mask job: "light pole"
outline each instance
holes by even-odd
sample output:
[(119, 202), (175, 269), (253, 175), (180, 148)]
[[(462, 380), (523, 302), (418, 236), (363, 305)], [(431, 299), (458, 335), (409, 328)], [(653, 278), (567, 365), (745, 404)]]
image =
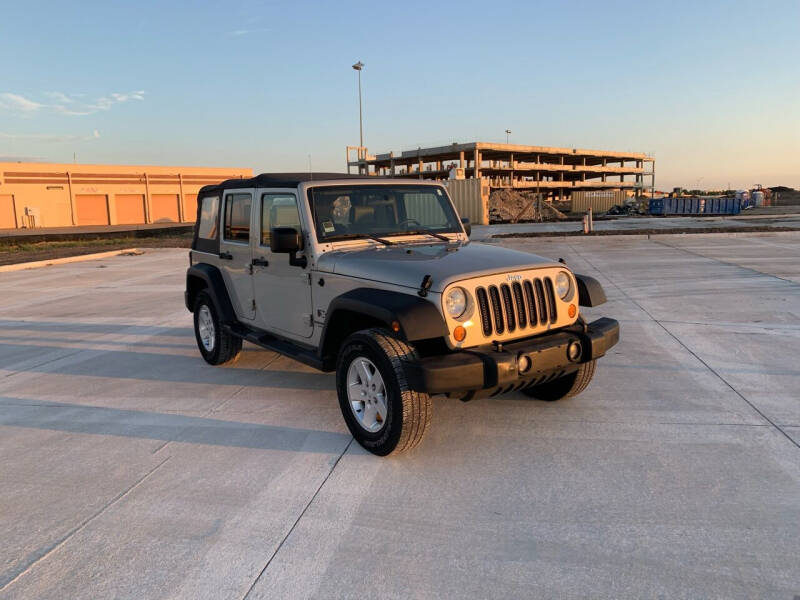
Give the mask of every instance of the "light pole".
[(509, 142), (509, 137), (511, 133), (512, 133), (510, 129), (506, 129), (505, 131), (507, 139), (506, 143), (508, 144)]
[(363, 133), (362, 110), (361, 80), (361, 71), (365, 65), (360, 61), (352, 65), (352, 68), (358, 72), (358, 84), (359, 106), (359, 119), (360, 141), (359, 158), (361, 158), (360, 155), (363, 150)]

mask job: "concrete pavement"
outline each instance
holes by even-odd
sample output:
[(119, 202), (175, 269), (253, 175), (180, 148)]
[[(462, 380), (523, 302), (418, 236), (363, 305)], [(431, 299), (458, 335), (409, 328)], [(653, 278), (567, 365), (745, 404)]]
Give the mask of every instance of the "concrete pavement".
[(353, 444), (340, 416), (332, 377), (250, 345), (233, 368), (210, 368), (198, 355), (182, 297), (186, 250), (164, 250), (0, 275), (0, 598), (441, 598), (489, 597), (580, 598), (791, 598), (800, 592), (800, 273), (800, 233), (777, 236), (674, 236), (655, 239), (595, 238), (507, 239), (494, 242), (566, 260), (573, 269), (599, 278), (610, 301), (588, 313), (620, 319), (623, 340), (602, 362), (594, 382), (582, 396), (557, 403), (533, 402), (520, 395), (466, 403), (435, 397), (432, 431), (415, 452), (380, 460)]

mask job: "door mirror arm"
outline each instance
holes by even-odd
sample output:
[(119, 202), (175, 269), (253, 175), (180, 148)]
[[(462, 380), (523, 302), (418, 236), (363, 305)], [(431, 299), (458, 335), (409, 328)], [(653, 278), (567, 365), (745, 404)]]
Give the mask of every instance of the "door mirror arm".
[(305, 255), (299, 256), (297, 252), (294, 252), (289, 255), (289, 265), (294, 266), (300, 267), (304, 269), (307, 267), (308, 261), (307, 257)]

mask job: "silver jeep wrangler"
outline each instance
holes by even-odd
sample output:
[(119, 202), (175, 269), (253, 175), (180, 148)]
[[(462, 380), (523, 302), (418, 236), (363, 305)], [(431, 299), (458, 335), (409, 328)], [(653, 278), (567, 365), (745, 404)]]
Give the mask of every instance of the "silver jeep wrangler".
[(593, 278), (574, 274), (563, 264), (520, 251), (469, 242), (470, 224), (457, 215), (444, 186), (434, 182), (321, 173), (286, 173), (231, 180), (201, 189), (198, 198), (198, 212), (187, 275), (185, 301), (193, 315), (198, 350), (209, 364), (218, 365), (235, 361), (245, 340), (326, 371), (336, 371), (336, 384), (342, 414), (352, 435), (365, 449), (382, 456), (416, 447), (429, 427), (432, 410), (430, 395), (444, 394), (464, 400), (516, 391), (539, 400), (556, 400), (582, 392), (594, 375), (596, 360), (619, 340), (619, 323), (606, 317), (587, 324), (580, 315), (578, 306), (595, 306), (605, 301), (603, 289)]

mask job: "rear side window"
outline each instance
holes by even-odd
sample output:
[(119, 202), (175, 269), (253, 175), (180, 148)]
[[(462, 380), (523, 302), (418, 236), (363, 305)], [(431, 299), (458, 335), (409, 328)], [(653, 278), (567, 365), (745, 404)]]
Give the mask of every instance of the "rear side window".
[(225, 202), (224, 240), (249, 243), (251, 205), (252, 201), (251, 194), (248, 193), (244, 194), (234, 194), (226, 195)]
[(200, 216), (198, 228), (198, 238), (212, 240), (216, 239), (218, 235), (219, 209), (219, 196), (213, 196), (211, 197), (204, 197), (202, 200)]

